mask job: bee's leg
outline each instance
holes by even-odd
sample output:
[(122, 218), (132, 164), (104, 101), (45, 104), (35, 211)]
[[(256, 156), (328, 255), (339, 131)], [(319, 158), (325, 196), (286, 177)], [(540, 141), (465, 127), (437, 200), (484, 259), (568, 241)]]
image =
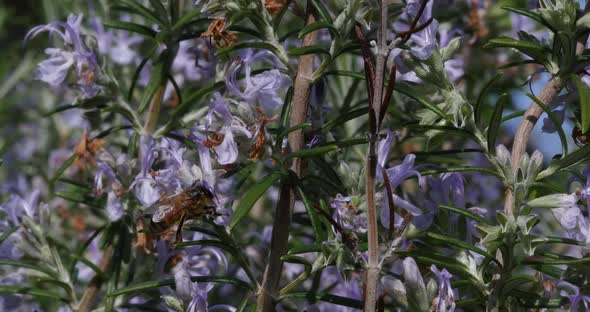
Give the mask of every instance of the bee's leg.
[(175, 244), (182, 243), (183, 239), (182, 238), (182, 230), (185, 219), (186, 214), (183, 214), (178, 225), (176, 236)]

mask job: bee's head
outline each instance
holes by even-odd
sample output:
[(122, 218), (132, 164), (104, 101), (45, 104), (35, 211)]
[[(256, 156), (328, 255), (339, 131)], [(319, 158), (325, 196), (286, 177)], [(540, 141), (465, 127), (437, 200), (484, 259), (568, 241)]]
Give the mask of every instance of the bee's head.
[(198, 180), (193, 183), (191, 190), (191, 195), (199, 199), (200, 203), (204, 208), (206, 214), (213, 215), (216, 213), (216, 209), (218, 205), (218, 201), (211, 186), (205, 181)]

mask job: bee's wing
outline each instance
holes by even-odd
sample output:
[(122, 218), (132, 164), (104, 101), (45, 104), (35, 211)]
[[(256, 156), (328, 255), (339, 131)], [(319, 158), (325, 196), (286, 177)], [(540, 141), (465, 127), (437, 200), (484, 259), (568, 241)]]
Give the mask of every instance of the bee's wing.
[(167, 215), (171, 214), (174, 210), (174, 206), (165, 204), (157, 207), (153, 215), (152, 220), (153, 222), (157, 223), (161, 222), (165, 219)]

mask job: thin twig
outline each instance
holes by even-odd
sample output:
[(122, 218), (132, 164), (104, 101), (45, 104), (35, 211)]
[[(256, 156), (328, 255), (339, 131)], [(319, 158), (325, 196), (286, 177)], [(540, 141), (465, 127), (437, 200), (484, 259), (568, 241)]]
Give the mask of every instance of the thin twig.
[(375, 76), (374, 59), (371, 50), (367, 41), (363, 33), (359, 24), (357, 23), (355, 26), (355, 35), (361, 49), (361, 53), (364, 61), (364, 65), (365, 75), (368, 79), (365, 79), (368, 92), (369, 103), (372, 103), (373, 99), (373, 83), (375, 80)]
[[(90, 311), (94, 300), (104, 281), (101, 275), (98, 274), (93, 277), (84, 293), (79, 306), (78, 312), (85, 312)], [(110, 264), (112, 258), (113, 248), (110, 244), (104, 249), (102, 257), (100, 261), (99, 266), (100, 271), (104, 274), (107, 270)]]
[(383, 91), (385, 67), (385, 63), (389, 52), (386, 41), (388, 9), (388, 4), (386, 0), (381, 0), (380, 23), (377, 32), (377, 52), (376, 59), (375, 80), (373, 86), (373, 96), (371, 105), (369, 108), (369, 137), (368, 152), (366, 170), (367, 177), (366, 190), (368, 209), (367, 208), (368, 228), (368, 265), (366, 274), (366, 285), (364, 311), (369, 312), (375, 311), (378, 297), (377, 288), (379, 277), (379, 245), (377, 227), (377, 215), (375, 201), (375, 188), (377, 157), (376, 152), (376, 146), (377, 136), (380, 126), (380, 120), (383, 98)]
[[(537, 103), (533, 101), (525, 113), (515, 134), (511, 156), (511, 161), (514, 175), (516, 176), (520, 167), (520, 161), (526, 149), (530, 135), (539, 118), (544, 111)], [(543, 88), (538, 98), (542, 102), (552, 106), (563, 87), (564, 83), (560, 77), (553, 77)], [(512, 190), (507, 187), (505, 194), (504, 210), (508, 215), (513, 215), (515, 210)], [(588, 38), (588, 33), (579, 39), (576, 45), (576, 55), (582, 54), (584, 50), (586, 42)], [(590, 0), (584, 8), (584, 14), (590, 11)]]
[[(294, 193), (286, 180), (281, 182), (279, 199), (273, 225), (269, 257), (257, 301), (257, 311), (274, 311), (273, 300), (278, 292), (282, 266), (281, 257), (285, 255), (287, 251), (291, 213), (294, 203)], [(311, 92), (314, 55), (304, 55), (299, 58), (298, 69), (294, 84), (294, 90), (292, 110), (290, 116), (289, 128), (305, 122)], [(298, 151), (304, 147), (304, 137), (303, 130), (299, 129), (288, 134), (288, 140), (291, 153)], [(317, 40), (317, 32), (313, 31), (304, 37), (302, 46), (310, 46), (315, 44)], [(301, 158), (294, 158), (291, 165), (291, 170), (299, 176), (301, 172)], [(311, 12), (311, 4), (308, 4), (307, 25), (314, 23), (316, 19)]]
[(407, 35), (405, 35), (402, 39), (402, 44), (406, 43), (410, 38), (413, 33), (411, 30), (416, 29), (416, 26), (425, 9), (427, 4), (429, 0), (423, 0), (419, 9), (411, 24)]

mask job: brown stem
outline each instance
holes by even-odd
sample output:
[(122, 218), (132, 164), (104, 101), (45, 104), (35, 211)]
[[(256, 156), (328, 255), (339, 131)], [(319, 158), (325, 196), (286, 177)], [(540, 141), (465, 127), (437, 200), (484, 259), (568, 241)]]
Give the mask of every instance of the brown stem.
[(151, 101), (149, 109), (144, 127), (144, 131), (149, 134), (153, 133), (156, 127), (164, 94), (166, 87), (166, 83), (162, 83), (154, 95)]
[(416, 26), (425, 9), (427, 4), (429, 0), (423, 0), (419, 9), (410, 26), (409, 30), (408, 30), (406, 35), (403, 36), (402, 44), (406, 43), (410, 38), (413, 33), (412, 30), (416, 29)]
[[(520, 160), (525, 152), (531, 132), (543, 111), (543, 110), (537, 103), (533, 101), (525, 113), (515, 134), (511, 156), (511, 161), (514, 175), (516, 176), (520, 167)], [(545, 86), (538, 97), (539, 100), (550, 107), (554, 101), (562, 90), (564, 83), (559, 77), (553, 77)], [(504, 210), (508, 215), (513, 215), (515, 210), (512, 190), (509, 187), (505, 192), (505, 197)], [(576, 45), (576, 55), (580, 55), (583, 53), (588, 36), (588, 33), (579, 39)], [(583, 12), (586, 13), (590, 11), (590, 2), (587, 2)]]
[[(274, 311), (273, 300), (279, 289), (279, 284), (282, 268), (282, 264), (281, 257), (286, 254), (288, 241), (291, 213), (294, 203), (294, 194), (290, 186), (286, 181), (282, 181), (280, 189), (279, 199), (273, 225), (271, 243), (268, 262), (265, 271), (261, 287), (258, 295), (257, 304), (257, 311)], [(314, 55), (304, 55), (299, 58), (298, 69), (294, 84), (294, 89), (293, 102), (289, 125), (291, 127), (298, 125), (305, 122), (311, 92)], [(304, 137), (303, 130), (301, 129), (289, 133), (288, 138), (289, 145), (291, 152), (295, 152), (304, 148)], [(317, 32), (314, 31), (306, 35), (303, 40), (303, 46), (310, 46), (315, 44), (317, 40)], [(299, 176), (301, 173), (301, 158), (294, 158), (291, 165), (291, 170)], [(316, 21), (310, 9), (311, 5), (308, 6), (307, 21), (308, 26)]]
[(377, 214), (375, 202), (375, 185), (377, 160), (376, 149), (377, 134), (380, 127), (380, 119), (383, 100), (383, 91), (385, 67), (386, 58), (389, 52), (386, 41), (388, 6), (387, 0), (381, 0), (380, 21), (379, 27), (377, 31), (377, 52), (376, 59), (375, 80), (373, 86), (373, 96), (369, 113), (369, 135), (367, 163), (366, 167), (367, 181), (366, 186), (367, 202), (368, 206), (367, 210), (368, 226), (368, 265), (367, 269), (364, 311), (369, 312), (375, 311), (378, 297), (377, 288), (379, 277), (379, 246), (378, 235)]
[[(90, 311), (94, 300), (104, 281), (102, 276), (97, 274), (93, 277), (84, 293), (79, 306), (78, 312), (85, 312)], [(103, 252), (103, 255), (101, 259), (99, 264), (99, 268), (102, 273), (106, 272), (110, 264), (112, 257), (113, 249), (112, 245), (108, 245)]]

